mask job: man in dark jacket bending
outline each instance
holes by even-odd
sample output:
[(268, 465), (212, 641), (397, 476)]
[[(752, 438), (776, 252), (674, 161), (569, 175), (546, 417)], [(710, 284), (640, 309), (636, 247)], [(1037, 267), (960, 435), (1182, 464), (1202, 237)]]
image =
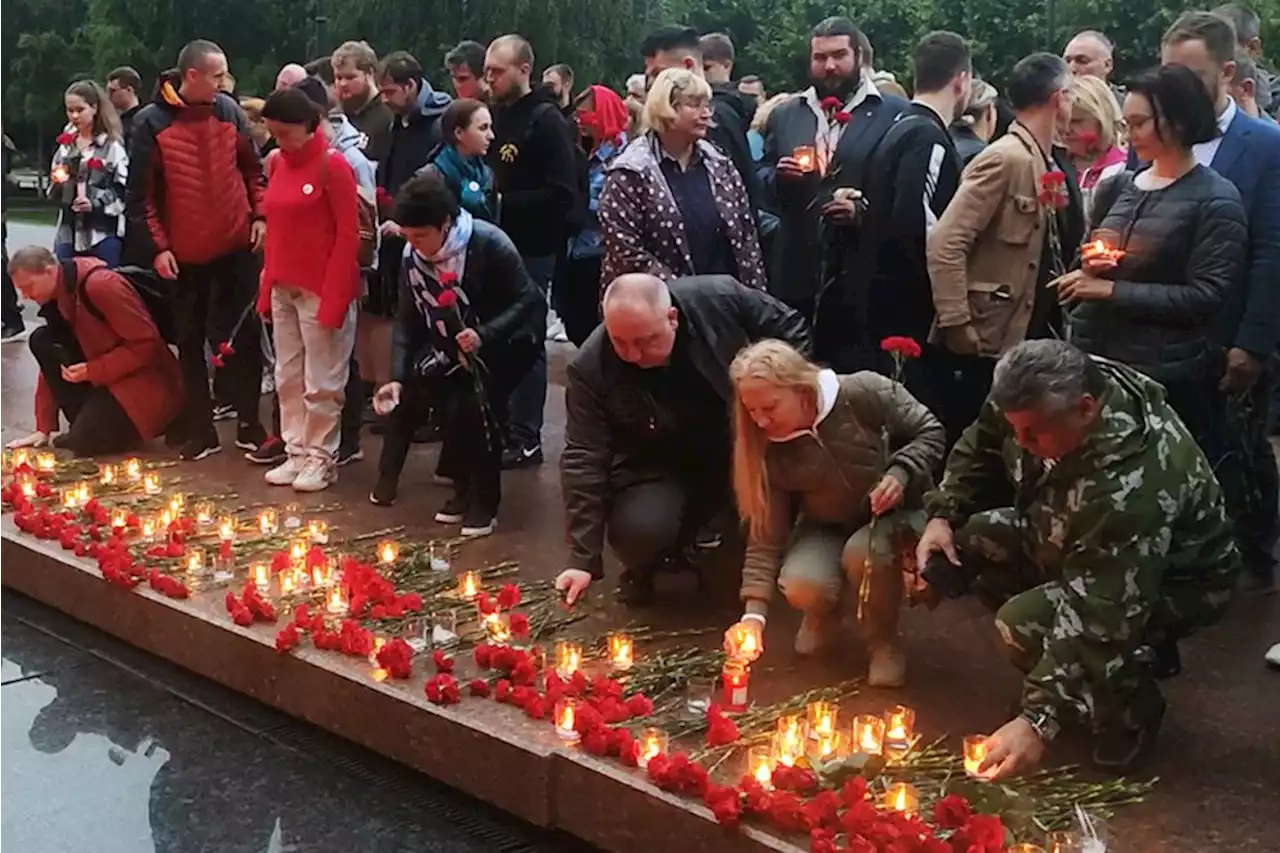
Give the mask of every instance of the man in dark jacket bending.
[(568, 369), (566, 446), (560, 462), (570, 550), (568, 567), (556, 580), (572, 604), (594, 580), (602, 578), (605, 535), (625, 567), (621, 592), (628, 603), (643, 603), (651, 597), (654, 569), (690, 544), (716, 547), (707, 525), (730, 507), (730, 405), (733, 397), (728, 372), (731, 361), (744, 346), (764, 338), (778, 338), (807, 353), (810, 349), (809, 327), (798, 313), (759, 290), (747, 288), (729, 276), (692, 276), (665, 283), (647, 273), (621, 276), (607, 288), (603, 301), (604, 323), (591, 334)]

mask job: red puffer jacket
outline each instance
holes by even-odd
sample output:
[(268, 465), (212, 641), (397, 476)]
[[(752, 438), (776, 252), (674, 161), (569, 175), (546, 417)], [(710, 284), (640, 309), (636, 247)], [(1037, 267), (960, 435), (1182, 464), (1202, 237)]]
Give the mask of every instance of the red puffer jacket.
[(132, 126), (127, 211), (132, 227), (150, 240), (152, 257), (168, 249), (180, 263), (203, 264), (228, 253), (249, 248), (251, 222), (262, 217), (261, 205), (264, 180), (260, 161), (250, 138), (244, 113), (231, 97), (220, 93), (212, 104), (186, 104), (177, 93), (177, 76), (162, 78), (155, 100), (137, 112)]

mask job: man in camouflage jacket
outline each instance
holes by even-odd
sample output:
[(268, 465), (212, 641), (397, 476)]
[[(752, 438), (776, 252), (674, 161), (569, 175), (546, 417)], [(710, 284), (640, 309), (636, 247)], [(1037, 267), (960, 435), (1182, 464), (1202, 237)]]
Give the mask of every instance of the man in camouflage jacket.
[[(1176, 640), (1220, 618), (1241, 565), (1219, 485), (1203, 454), (1154, 381), (1122, 365), (1090, 357), (1063, 341), (1037, 340), (1016, 345), (996, 366), (992, 395), (949, 457), (943, 482), (925, 501), (931, 518), (916, 555), (923, 571), (934, 552), (942, 552), (985, 601), (997, 608), (996, 624), (1016, 664), (1026, 673), (1020, 713), (989, 740), (989, 773), (1003, 777), (1035, 764), (1062, 724), (1074, 717), (1095, 731), (1094, 762), (1101, 767), (1123, 771), (1144, 758), (1159, 727), (1165, 706), (1153, 676), (1177, 673)], [(1164, 649), (1162, 673), (1148, 659), (1153, 648)]]

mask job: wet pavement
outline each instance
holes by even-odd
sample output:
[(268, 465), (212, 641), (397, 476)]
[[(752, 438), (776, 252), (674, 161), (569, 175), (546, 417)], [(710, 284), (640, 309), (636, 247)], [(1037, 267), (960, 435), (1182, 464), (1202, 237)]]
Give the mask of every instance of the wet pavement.
[[(1280, 675), (1263, 669), (1262, 653), (1280, 637), (1280, 597), (1240, 599), (1222, 624), (1183, 644), (1185, 675), (1167, 684), (1170, 708), (1151, 772), (1162, 778), (1147, 803), (1126, 809), (1116, 820), (1114, 851), (1274, 851), (1280, 849), (1280, 813), (1273, 806), (1280, 787)], [(902, 626), (911, 667), (909, 685), (900, 691), (864, 690), (846, 710), (871, 712), (900, 700), (918, 709), (918, 725), (927, 737), (994, 730), (1018, 696), (1019, 677), (1000, 652), (989, 616), (971, 601), (947, 604), (933, 612), (908, 611)], [(293, 850), (327, 850), (340, 829), (291, 843), (287, 835), (314, 821), (326, 826), (322, 808), (307, 805), (329, 797), (327, 776), (321, 784), (290, 762), (259, 759), (252, 751), (228, 759), (216, 734), (200, 734), (165, 785), (152, 784), (152, 823), (156, 812), (217, 822), (244, 813), (245, 839), (222, 849), (277, 849), (268, 847), (282, 809), (261, 809), (254, 804), (278, 796), (282, 787), (307, 792), (284, 833)], [(330, 523), (361, 532), (399, 524), (409, 528), (409, 535), (442, 536), (452, 533), (430, 519), (449, 493), (430, 482), (439, 445), (416, 445), (402, 479), (400, 502), (390, 510), (372, 507), (366, 500), (373, 481), (379, 439), (365, 435), (366, 460), (341, 470), (339, 483), (324, 495), (296, 498), (288, 490), (271, 489), (231, 445), (233, 425), (222, 424), (224, 452), (205, 461), (172, 469), (184, 488), (211, 493), (235, 490), (245, 502), (298, 500), (304, 507), (342, 501)], [(467, 547), (457, 562), (463, 567), (506, 559), (520, 561), (521, 575), (529, 579), (552, 578), (564, 566), (564, 530), (556, 464), (563, 446), (563, 369), (573, 349), (567, 345), (552, 345), (544, 446), (548, 462), (537, 469), (509, 472), (496, 535)], [(610, 602), (603, 583), (592, 590), (600, 620), (658, 627), (723, 627), (736, 617), (737, 564), (731, 553), (710, 571), (708, 588), (701, 592), (690, 575), (661, 576), (661, 607), (626, 614)], [(797, 620), (779, 605), (768, 624), (769, 651), (752, 675), (756, 701), (772, 702), (819, 684), (859, 675), (865, 666), (860, 650), (850, 646), (827, 661), (796, 660), (789, 651)], [(153, 712), (145, 699), (121, 714), (107, 701), (113, 692), (111, 677), (74, 664), (76, 650), (54, 645), (53, 660), (69, 654), (72, 665), (61, 671), (62, 690), (74, 691), (82, 708), (72, 715), (105, 729), (105, 722), (182, 712), (161, 694)], [(5, 440), (30, 430), (34, 364), (22, 344), (4, 344), (2, 433)], [(9, 737), (5, 739), (5, 841), (12, 821), (35, 828), (72, 801), (55, 785), (40, 782), (30, 797), (9, 785)], [(24, 738), (52, 694), (40, 677), (30, 680), (29, 699), (5, 707), (5, 733)], [(112, 739), (126, 761), (120, 767), (147, 763), (146, 750), (137, 750), (150, 731), (123, 728), (120, 740)], [(1062, 762), (1082, 758), (1081, 743), (1056, 744), (1051, 760)], [(379, 797), (346, 810), (352, 826)], [(10, 678), (9, 615), (5, 613), (5, 680)], [(166, 839), (157, 849), (205, 849)], [(128, 811), (108, 811), (104, 820), (133, 821)], [(98, 727), (94, 749), (111, 750)], [(215, 809), (201, 799), (211, 795), (220, 806)], [(169, 799), (160, 806), (154, 804), (160, 791)]]

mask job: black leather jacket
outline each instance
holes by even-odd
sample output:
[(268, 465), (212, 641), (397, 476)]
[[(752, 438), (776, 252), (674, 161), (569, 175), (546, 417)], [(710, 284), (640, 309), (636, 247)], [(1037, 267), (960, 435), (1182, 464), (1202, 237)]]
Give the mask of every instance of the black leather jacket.
[[(671, 413), (653, 411), (654, 398), (633, 386), (602, 325), (591, 333), (567, 371), (566, 396), (567, 422), (561, 472), (570, 548), (569, 566), (601, 576), (606, 509), (619, 470), (627, 468), (629, 455), (642, 450), (637, 444), (655, 422), (669, 422)], [(690, 276), (669, 281), (672, 300), (681, 318), (681, 334), (689, 334), (690, 357), (727, 408), (733, 399), (728, 367), (739, 351), (752, 342), (768, 338), (782, 339), (807, 355), (812, 351), (808, 324), (800, 314), (764, 292), (747, 287), (728, 276)]]

